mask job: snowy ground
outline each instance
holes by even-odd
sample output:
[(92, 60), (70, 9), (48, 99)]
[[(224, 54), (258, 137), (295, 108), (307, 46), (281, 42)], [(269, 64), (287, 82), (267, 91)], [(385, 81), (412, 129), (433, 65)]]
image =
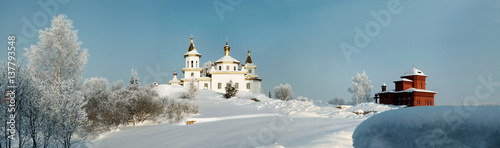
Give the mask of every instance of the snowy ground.
[[(200, 106), (200, 113), (189, 117), (186, 121), (197, 121), (191, 125), (186, 125), (186, 122), (173, 124), (166, 123), (158, 124), (147, 123), (143, 125), (122, 127), (118, 130), (106, 133), (86, 146), (102, 148), (121, 147), (146, 147), (150, 148), (161, 147), (275, 147), (352, 147), (352, 133), (358, 125), (369, 117), (387, 110), (396, 109), (400, 107), (382, 105), (370, 103), (354, 106), (350, 109), (344, 111), (330, 106), (317, 106), (312, 103), (294, 100), (290, 101), (284, 101), (268, 98), (264, 95), (256, 95), (244, 93), (239, 93), (238, 98), (224, 99), (221, 94), (211, 91), (201, 90), (196, 99), (191, 102)], [(174, 98), (185, 89), (167, 85), (160, 85), (156, 90), (162, 95)], [(378, 111), (365, 115), (356, 115), (350, 110)], [(258, 98), (261, 102), (250, 101), (250, 98)]]
[(353, 135), (355, 147), (382, 147), (386, 148), (395, 147), (486, 147), (500, 147), (500, 118), (498, 118), (500, 111), (500, 106), (496, 105), (492, 106), (436, 106), (414, 107), (397, 110), (389, 111), (376, 115), (368, 119), (357, 127)]

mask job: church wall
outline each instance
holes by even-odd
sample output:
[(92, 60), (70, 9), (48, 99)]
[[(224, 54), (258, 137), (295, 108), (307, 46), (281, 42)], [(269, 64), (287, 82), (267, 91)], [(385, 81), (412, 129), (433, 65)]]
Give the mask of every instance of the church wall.
[[(246, 92), (250, 91), (246, 89), (246, 85), (243, 74), (212, 74), (212, 90), (213, 90), (217, 92), (225, 93), (225, 89), (226, 83), (232, 80), (233, 84), (237, 83), (239, 84), (238, 89), (240, 91), (248, 91)], [(219, 90), (218, 83), (221, 83), (221, 87)]]

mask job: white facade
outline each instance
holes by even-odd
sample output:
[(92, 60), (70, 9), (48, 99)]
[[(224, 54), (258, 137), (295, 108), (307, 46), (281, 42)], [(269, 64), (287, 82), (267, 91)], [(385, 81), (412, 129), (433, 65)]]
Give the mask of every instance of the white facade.
[(174, 79), (168, 83), (172, 85), (182, 85), (185, 87), (189, 87), (190, 83), (192, 83), (201, 89), (213, 90), (217, 92), (225, 93), (225, 88), (228, 82), (232, 81), (238, 91), (241, 91), (255, 93), (261, 93), (261, 80), (255, 72), (257, 66), (253, 64), (250, 55), (250, 51), (248, 51), (248, 56), (245, 64), (240, 65), (239, 66), (240, 62), (229, 55), (230, 48), (227, 42), (224, 47), (225, 55), (215, 62), (213, 63), (211, 68), (207, 72), (207, 76), (201, 76), (203, 69), (199, 67), (200, 63), (201, 54), (198, 53), (195, 47), (193, 42), (193, 38), (191, 36), (191, 44), (186, 54), (184, 54), (186, 65), (182, 70), (184, 74), (184, 78), (179, 81), (176, 76), (176, 73), (174, 73)]

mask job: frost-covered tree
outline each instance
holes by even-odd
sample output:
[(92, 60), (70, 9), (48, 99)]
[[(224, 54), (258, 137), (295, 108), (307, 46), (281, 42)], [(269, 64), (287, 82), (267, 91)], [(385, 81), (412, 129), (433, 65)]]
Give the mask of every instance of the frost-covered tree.
[(357, 73), (355, 77), (352, 78), (352, 82), (351, 87), (348, 88), (348, 91), (353, 95), (352, 98), (352, 102), (353, 104), (357, 104), (366, 102), (370, 102), (372, 101), (371, 96), (371, 88), (374, 87), (370, 85), (371, 81), (367, 79), (369, 78), (368, 77), (365, 72), (364, 70), (362, 74), (358, 73)]
[(16, 123), (17, 143), (18, 147), (36, 147), (38, 140), (37, 133), (40, 129), (42, 115), (41, 117), (40, 112), (41, 105), (37, 98), (41, 98), (41, 94), (37, 87), (37, 85), (31, 76), (30, 77), (29, 71), (26, 66), (21, 66), (23, 62), (18, 62), (20, 63), (15, 63), (14, 70), (15, 68), (16, 76), (15, 83), (12, 85), (17, 86), (14, 90), (16, 94), (16, 113), (15, 111), (16, 119)]
[(110, 126), (111, 124), (108, 119), (108, 113), (107, 109), (109, 101), (109, 97), (111, 93), (111, 91), (109, 87), (108, 80), (104, 78), (92, 78), (85, 80), (81, 88), (84, 99), (85, 105), (82, 107), (85, 111), (87, 113), (88, 123), (86, 130), (88, 132), (102, 131), (106, 130), (110, 130)]
[(131, 77), (129, 85), (130, 84), (139, 84), (139, 77), (137, 73), (138, 72), (133, 69), (131, 69), (132, 73), (131, 72), (132, 77)]
[(195, 84), (195, 80), (193, 79), (191, 79), (189, 85), (188, 95), (188, 99), (194, 99), (196, 97), (198, 90), (197, 86)]
[(24, 49), (28, 52), (25, 53), (29, 60), (28, 66), (33, 70), (31, 71), (36, 78), (41, 80), (48, 85), (59, 85), (68, 79), (76, 84), (81, 81), (82, 77), (81, 75), (86, 64), (88, 55), (87, 49), (81, 49), (80, 46), (83, 42), (78, 41), (77, 30), (74, 30), (72, 20), (68, 19), (66, 15), (60, 13), (60, 15), (53, 17), (50, 28), (45, 28), (44, 30), (40, 30), (39, 41), (37, 45), (33, 45), (28, 49)]
[(172, 123), (180, 122), (187, 116), (191, 114), (197, 114), (199, 111), (199, 107), (187, 101), (176, 101), (176, 99), (170, 99), (167, 97), (160, 97), (159, 100), (161, 100), (163, 103), (165, 109), (164, 110), (164, 116)]
[(111, 91), (114, 91), (119, 90), (123, 87), (122, 84), (123, 86), (123, 81), (121, 80), (119, 80), (111, 84)]
[(238, 91), (234, 85), (231, 79), (227, 84), (226, 82), (226, 86), (225, 88), (226, 94), (225, 92), (224, 97), (228, 99), (233, 97), (236, 96), (237, 91)]
[(306, 102), (310, 100), (306, 97), (300, 96), (301, 97), (297, 97), (297, 100)]
[(83, 132), (83, 128), (84, 124), (87, 120), (85, 111), (82, 108), (84, 104), (83, 99), (84, 101), (83, 95), (75, 88), (73, 80), (63, 81), (58, 87), (47, 87), (45, 91), (42, 91), (46, 100), (49, 100), (51, 106), (47, 106), (55, 110), (47, 112), (53, 121), (52, 123), (55, 129), (53, 130), (55, 131), (54, 135), (55, 141), (58, 141), (63, 147), (68, 148), (75, 143), (81, 143), (85, 141), (88, 135)]
[[(154, 118), (162, 113), (163, 109), (160, 101), (153, 99), (156, 97), (158, 97), (158, 95), (152, 88), (145, 86), (140, 85), (138, 82), (138, 76), (136, 71), (132, 70), (132, 75), (130, 83), (127, 87), (112, 93), (114, 93), (112, 101), (117, 104), (113, 105), (120, 108), (116, 113), (119, 117), (113, 122), (123, 123), (123, 119), (127, 123), (131, 122), (134, 126), (138, 122), (143, 122), (146, 120)], [(120, 111), (124, 113), (125, 114), (121, 114)]]
[(292, 99), (293, 93), (292, 87), (288, 84), (281, 84), (278, 86), (274, 87), (274, 96), (278, 99), (287, 101), (291, 99)]
[(83, 124), (86, 119), (85, 113), (81, 108), (83, 105), (83, 97), (80, 93), (79, 87), (81, 83), (83, 69), (87, 61), (87, 49), (80, 49), (82, 42), (78, 41), (77, 30), (74, 30), (72, 21), (64, 14), (60, 14), (52, 19), (50, 28), (40, 29), (39, 42), (27, 49), (25, 54), (28, 58), (28, 67), (32, 76), (38, 84), (42, 97), (39, 98), (43, 107), (40, 112), (43, 116), (44, 126), (40, 133), (43, 143), (43, 147), (70, 147), (72, 143), (80, 142), (86, 138), (85, 133), (81, 132)]
[(334, 97), (333, 99), (327, 102), (328, 104), (337, 105), (346, 105), (346, 102), (344, 97)]
[(212, 63), (211, 61), (207, 61), (209, 62), (205, 62), (202, 66), (203, 70), (202, 76), (207, 76), (209, 71), (210, 71)]

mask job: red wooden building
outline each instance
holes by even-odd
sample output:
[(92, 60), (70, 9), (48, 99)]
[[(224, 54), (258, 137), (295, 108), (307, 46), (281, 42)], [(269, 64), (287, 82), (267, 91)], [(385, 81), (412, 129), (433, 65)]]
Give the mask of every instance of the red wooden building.
[(385, 82), (382, 86), (382, 91), (375, 94), (375, 98), (378, 98), (380, 104), (402, 105), (413, 106), (434, 106), (434, 95), (438, 92), (426, 90), (426, 79), (427, 75), (426, 75), (421, 71), (417, 69), (413, 66), (413, 69), (409, 71), (402, 75), (400, 80), (393, 81), (395, 84), (395, 89), (391, 90), (386, 90)]

